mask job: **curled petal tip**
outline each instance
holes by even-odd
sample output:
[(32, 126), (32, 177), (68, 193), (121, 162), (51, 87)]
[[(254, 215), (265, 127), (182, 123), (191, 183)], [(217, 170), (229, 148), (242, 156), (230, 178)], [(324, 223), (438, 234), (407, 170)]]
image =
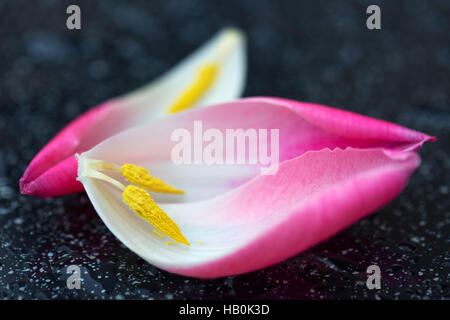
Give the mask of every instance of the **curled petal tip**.
[(22, 177), (19, 181), (19, 186), (21, 194), (26, 195), (34, 195), (33, 192), (32, 188), (30, 188), (29, 183)]
[(76, 178), (77, 163), (74, 156), (70, 156), (54, 165), (32, 180), (28, 180), (25, 176), (20, 179), (19, 184), (20, 190), (22, 194), (44, 198), (53, 197), (79, 192), (83, 190), (83, 186)]

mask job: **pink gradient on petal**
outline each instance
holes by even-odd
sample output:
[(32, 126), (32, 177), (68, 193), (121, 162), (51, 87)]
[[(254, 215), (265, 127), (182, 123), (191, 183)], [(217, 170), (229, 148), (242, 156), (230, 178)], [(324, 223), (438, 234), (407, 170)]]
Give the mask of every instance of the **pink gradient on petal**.
[[(166, 133), (157, 137), (162, 141), (167, 141), (166, 146), (172, 146), (167, 128), (188, 128), (197, 120), (202, 120), (205, 128), (215, 128), (222, 130), (229, 128), (241, 129), (255, 128), (280, 129), (280, 147), (279, 162), (287, 161), (308, 151), (316, 150), (352, 147), (366, 149), (379, 147), (396, 150), (417, 150), (426, 141), (435, 141), (433, 137), (392, 123), (367, 117), (350, 112), (310, 103), (306, 103), (277, 98), (259, 97), (261, 98), (247, 98), (202, 109), (194, 110), (159, 119), (162, 123), (151, 122)], [(145, 122), (146, 118), (142, 112), (130, 112), (129, 108), (120, 107), (123, 102), (117, 99), (101, 105), (83, 114), (68, 125), (39, 152), (29, 165), (20, 181), (21, 193), (42, 197), (50, 197), (83, 190), (81, 184), (69, 177), (76, 177), (76, 167), (60, 163), (73, 155), (90, 149), (98, 143), (123, 130)], [(239, 185), (242, 181), (231, 181), (230, 184)], [(55, 174), (63, 174), (65, 178), (55, 176)], [(63, 173), (62, 168), (73, 172)]]
[[(277, 98), (263, 97), (246, 98), (200, 110), (196, 110), (183, 114), (177, 115), (173, 121), (178, 121), (177, 127), (186, 128), (191, 131), (192, 123), (197, 120), (202, 120), (204, 129), (215, 128), (224, 132), (228, 127), (234, 129), (241, 128), (245, 130), (250, 128), (279, 129), (280, 137), (280, 162), (296, 157), (307, 151), (350, 147), (367, 149), (372, 148), (383, 148), (407, 151), (416, 150), (426, 141), (435, 141), (435, 138), (420, 132), (385, 121), (368, 117), (351, 112), (310, 103), (306, 103)], [(270, 153), (270, 144), (268, 148)]]
[(394, 148), (396, 143), (403, 143), (402, 150), (417, 150), (427, 141), (435, 141), (436, 139), (423, 133), (386, 121), (369, 117), (348, 111), (317, 104), (301, 102), (279, 98), (266, 98), (270, 101), (277, 103), (282, 103), (296, 111), (300, 116), (310, 123), (340, 137), (361, 140), (367, 140), (369, 144), (372, 140), (384, 141), (393, 143)]
[(45, 171), (35, 179), (27, 183), (20, 181), (21, 193), (29, 195), (43, 197), (50, 197), (63, 195), (81, 191), (84, 189), (82, 184), (76, 180), (78, 164), (74, 154), (50, 167), (49, 169)]
[(168, 267), (168, 271), (188, 276), (203, 278), (211, 278), (248, 272), (274, 264), (294, 255), (328, 238), (384, 205), (401, 192), (415, 168), (419, 165), (420, 159), (416, 153), (397, 151), (391, 153), (381, 149), (365, 150), (349, 149), (336, 151), (325, 150), (309, 153), (281, 164), (277, 176), (261, 176), (240, 187), (228, 195), (214, 201), (211, 209), (215, 214), (215, 219), (226, 226), (246, 224), (250, 226), (248, 242), (239, 247), (232, 253), (206, 263), (189, 267)]
[[(27, 168), (20, 180), (20, 187), (21, 193), (41, 197), (50, 197), (83, 190), (82, 184), (75, 180), (77, 164), (73, 161), (75, 152), (85, 151), (79, 148), (84, 135), (105, 117), (108, 113), (110, 105), (108, 103), (104, 103), (84, 113), (69, 124), (56, 135), (33, 159)], [(98, 141), (91, 141), (90, 146), (94, 146)], [(70, 160), (64, 161), (70, 158)]]

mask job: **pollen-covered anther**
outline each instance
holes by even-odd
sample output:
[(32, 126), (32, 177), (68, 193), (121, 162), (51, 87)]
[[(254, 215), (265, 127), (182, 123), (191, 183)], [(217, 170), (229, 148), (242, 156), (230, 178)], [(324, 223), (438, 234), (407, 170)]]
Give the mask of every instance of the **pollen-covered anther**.
[(123, 200), (138, 216), (152, 224), (153, 226), (166, 235), (171, 238), (186, 245), (190, 245), (189, 243), (182, 233), (177, 225), (154, 201), (146, 191), (133, 185), (128, 185), (123, 192)]
[(136, 165), (130, 164), (124, 164), (121, 168), (120, 172), (126, 179), (126, 180), (139, 186), (144, 189), (155, 192), (177, 194), (184, 194), (184, 191), (172, 187), (161, 180), (161, 179), (153, 177), (150, 175), (148, 170), (142, 167)]
[[(174, 244), (180, 242), (189, 245), (189, 243), (183, 235), (177, 225), (154, 201), (150, 195), (144, 189), (156, 192), (182, 194), (184, 194), (184, 191), (173, 188), (157, 178), (152, 177), (146, 169), (137, 165), (127, 164), (121, 166), (100, 160), (90, 159), (86, 159), (81, 175), (107, 182), (124, 192), (123, 193), (123, 201), (141, 218), (149, 222), (157, 229), (163, 233), (162, 235), (156, 230), (153, 232), (162, 238), (165, 234), (175, 240)], [(130, 185), (126, 186), (117, 180), (101, 172), (102, 171), (113, 171), (121, 174), (129, 181), (139, 186)]]
[(193, 106), (210, 88), (213, 84), (216, 78), (219, 71), (219, 65), (216, 63), (207, 63), (200, 68), (195, 79), (180, 95), (173, 103), (168, 110), (167, 113), (175, 113), (189, 108)]

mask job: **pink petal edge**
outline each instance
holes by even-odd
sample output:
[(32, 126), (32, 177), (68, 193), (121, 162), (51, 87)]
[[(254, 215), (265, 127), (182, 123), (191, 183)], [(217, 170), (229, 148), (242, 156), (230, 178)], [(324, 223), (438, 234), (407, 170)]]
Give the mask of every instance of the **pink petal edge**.
[[(227, 251), (222, 251), (223, 241), (206, 244), (202, 250), (209, 250), (211, 259), (206, 261), (201, 259), (179, 264), (152, 259), (152, 252), (141, 251), (142, 244), (137, 237), (121, 237), (119, 220), (123, 215), (110, 215), (111, 210), (96, 208), (112, 232), (130, 248), (156, 266), (174, 273), (201, 278), (211, 278), (248, 272), (274, 264), (298, 253), (326, 239), (384, 205), (401, 192), (412, 173), (421, 162), (415, 151), (426, 141), (435, 141), (433, 137), (395, 124), (328, 107), (286, 100), (262, 97), (244, 99), (199, 110), (195, 110), (160, 119), (115, 135), (88, 151), (88, 157), (121, 163), (131, 156), (133, 161), (170, 161), (170, 133), (177, 128), (188, 128), (196, 120), (202, 120), (205, 128), (280, 128), (280, 165), (276, 175), (257, 175), (231, 188), (228, 192), (206, 199), (199, 207), (195, 207), (197, 202), (188, 202), (177, 214), (189, 215), (179, 226), (207, 229), (214, 226), (214, 240), (221, 232), (220, 239), (228, 239)], [(175, 261), (183, 261), (184, 250), (176, 251)], [(237, 236), (236, 230), (244, 231), (244, 236)], [(156, 134), (160, 139), (147, 139)]]
[(30, 163), (19, 182), (21, 193), (34, 196), (43, 197), (52, 197), (82, 191), (83, 187), (81, 183), (76, 180), (77, 163), (74, 156), (76, 152), (86, 151), (79, 149), (83, 136), (106, 116), (110, 107), (110, 103), (104, 103), (87, 111), (71, 122), (65, 127), (47, 144), (43, 147)]
[(326, 239), (389, 202), (402, 191), (414, 169), (421, 163), (419, 157), (415, 152), (389, 151), (382, 149), (363, 150), (348, 148), (344, 150), (340, 149), (308, 152), (297, 158), (282, 163), (276, 175), (259, 176), (224, 197), (212, 200), (210, 210), (226, 225), (251, 225), (249, 233), (261, 228), (248, 242), (230, 254), (203, 264), (185, 267), (161, 266), (165, 270), (182, 275), (203, 278), (213, 278), (244, 273), (267, 267), (299, 253)]
[[(82, 191), (83, 187), (79, 182), (75, 180), (77, 165), (73, 154), (82, 152), (91, 148), (103, 140), (127, 127), (123, 122), (133, 123), (137, 122), (131, 115), (127, 118), (126, 111), (116, 108), (121, 100), (116, 99), (102, 104), (84, 113), (71, 122), (52, 139), (35, 157), (29, 165), (20, 181), (20, 189), (22, 194), (43, 197), (52, 197)], [(246, 98), (200, 110), (195, 110), (184, 112), (198, 118), (202, 117), (219, 119), (232, 115), (228, 107), (244, 105), (261, 104), (274, 105), (287, 108), (297, 113), (303, 120), (311, 125), (339, 138), (344, 145), (353, 139), (358, 142), (350, 145), (364, 148), (379, 145), (384, 142), (383, 147), (397, 149), (401, 145), (401, 150), (418, 150), (425, 141), (435, 141), (435, 138), (419, 132), (395, 124), (346, 111), (311, 103), (298, 102), (281, 98), (263, 97), (255, 98)], [(114, 108), (120, 112), (111, 112)]]

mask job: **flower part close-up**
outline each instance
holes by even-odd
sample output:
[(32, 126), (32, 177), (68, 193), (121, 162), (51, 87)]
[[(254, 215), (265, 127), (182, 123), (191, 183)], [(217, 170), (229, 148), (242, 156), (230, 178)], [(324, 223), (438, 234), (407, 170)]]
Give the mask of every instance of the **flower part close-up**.
[(245, 85), (246, 69), (246, 53), (245, 36), (239, 29), (227, 28), (218, 33), (215, 37), (159, 78), (144, 87), (122, 96), (105, 102), (89, 110), (78, 117), (61, 130), (34, 158), (29, 165), (20, 180), (20, 189), (22, 194), (43, 197), (52, 197), (82, 191), (83, 187), (76, 179), (77, 163), (74, 155), (78, 152), (86, 151), (110, 136), (119, 132), (148, 121), (153, 118), (175, 113), (189, 108), (202, 107), (239, 98)]
[[(155, 266), (174, 273), (201, 278), (211, 278), (248, 272), (274, 264), (294, 255), (326, 239), (389, 202), (402, 191), (413, 171), (420, 165), (420, 159), (416, 151), (427, 141), (434, 141), (433, 137), (392, 123), (325, 106), (282, 99), (261, 97), (244, 99), (154, 119), (136, 127), (118, 133), (78, 156), (78, 176), (98, 214), (114, 235), (130, 249)], [(261, 149), (263, 137), (259, 136), (259, 156), (275, 155), (277, 160), (270, 169), (266, 163), (252, 162), (250, 152), (246, 152), (243, 161), (206, 163), (205, 158), (179, 163), (174, 162), (174, 140), (181, 137), (173, 134), (181, 129), (194, 145), (192, 155), (195, 159), (203, 143), (217, 154), (234, 152), (236, 145), (229, 146), (218, 139), (229, 130), (263, 132), (277, 129), (277, 142)], [(191, 154), (191, 147), (183, 149), (183, 154)], [(217, 134), (206, 137), (209, 129)], [(251, 134), (243, 138), (250, 143)], [(203, 127), (198, 131), (198, 122)]]

